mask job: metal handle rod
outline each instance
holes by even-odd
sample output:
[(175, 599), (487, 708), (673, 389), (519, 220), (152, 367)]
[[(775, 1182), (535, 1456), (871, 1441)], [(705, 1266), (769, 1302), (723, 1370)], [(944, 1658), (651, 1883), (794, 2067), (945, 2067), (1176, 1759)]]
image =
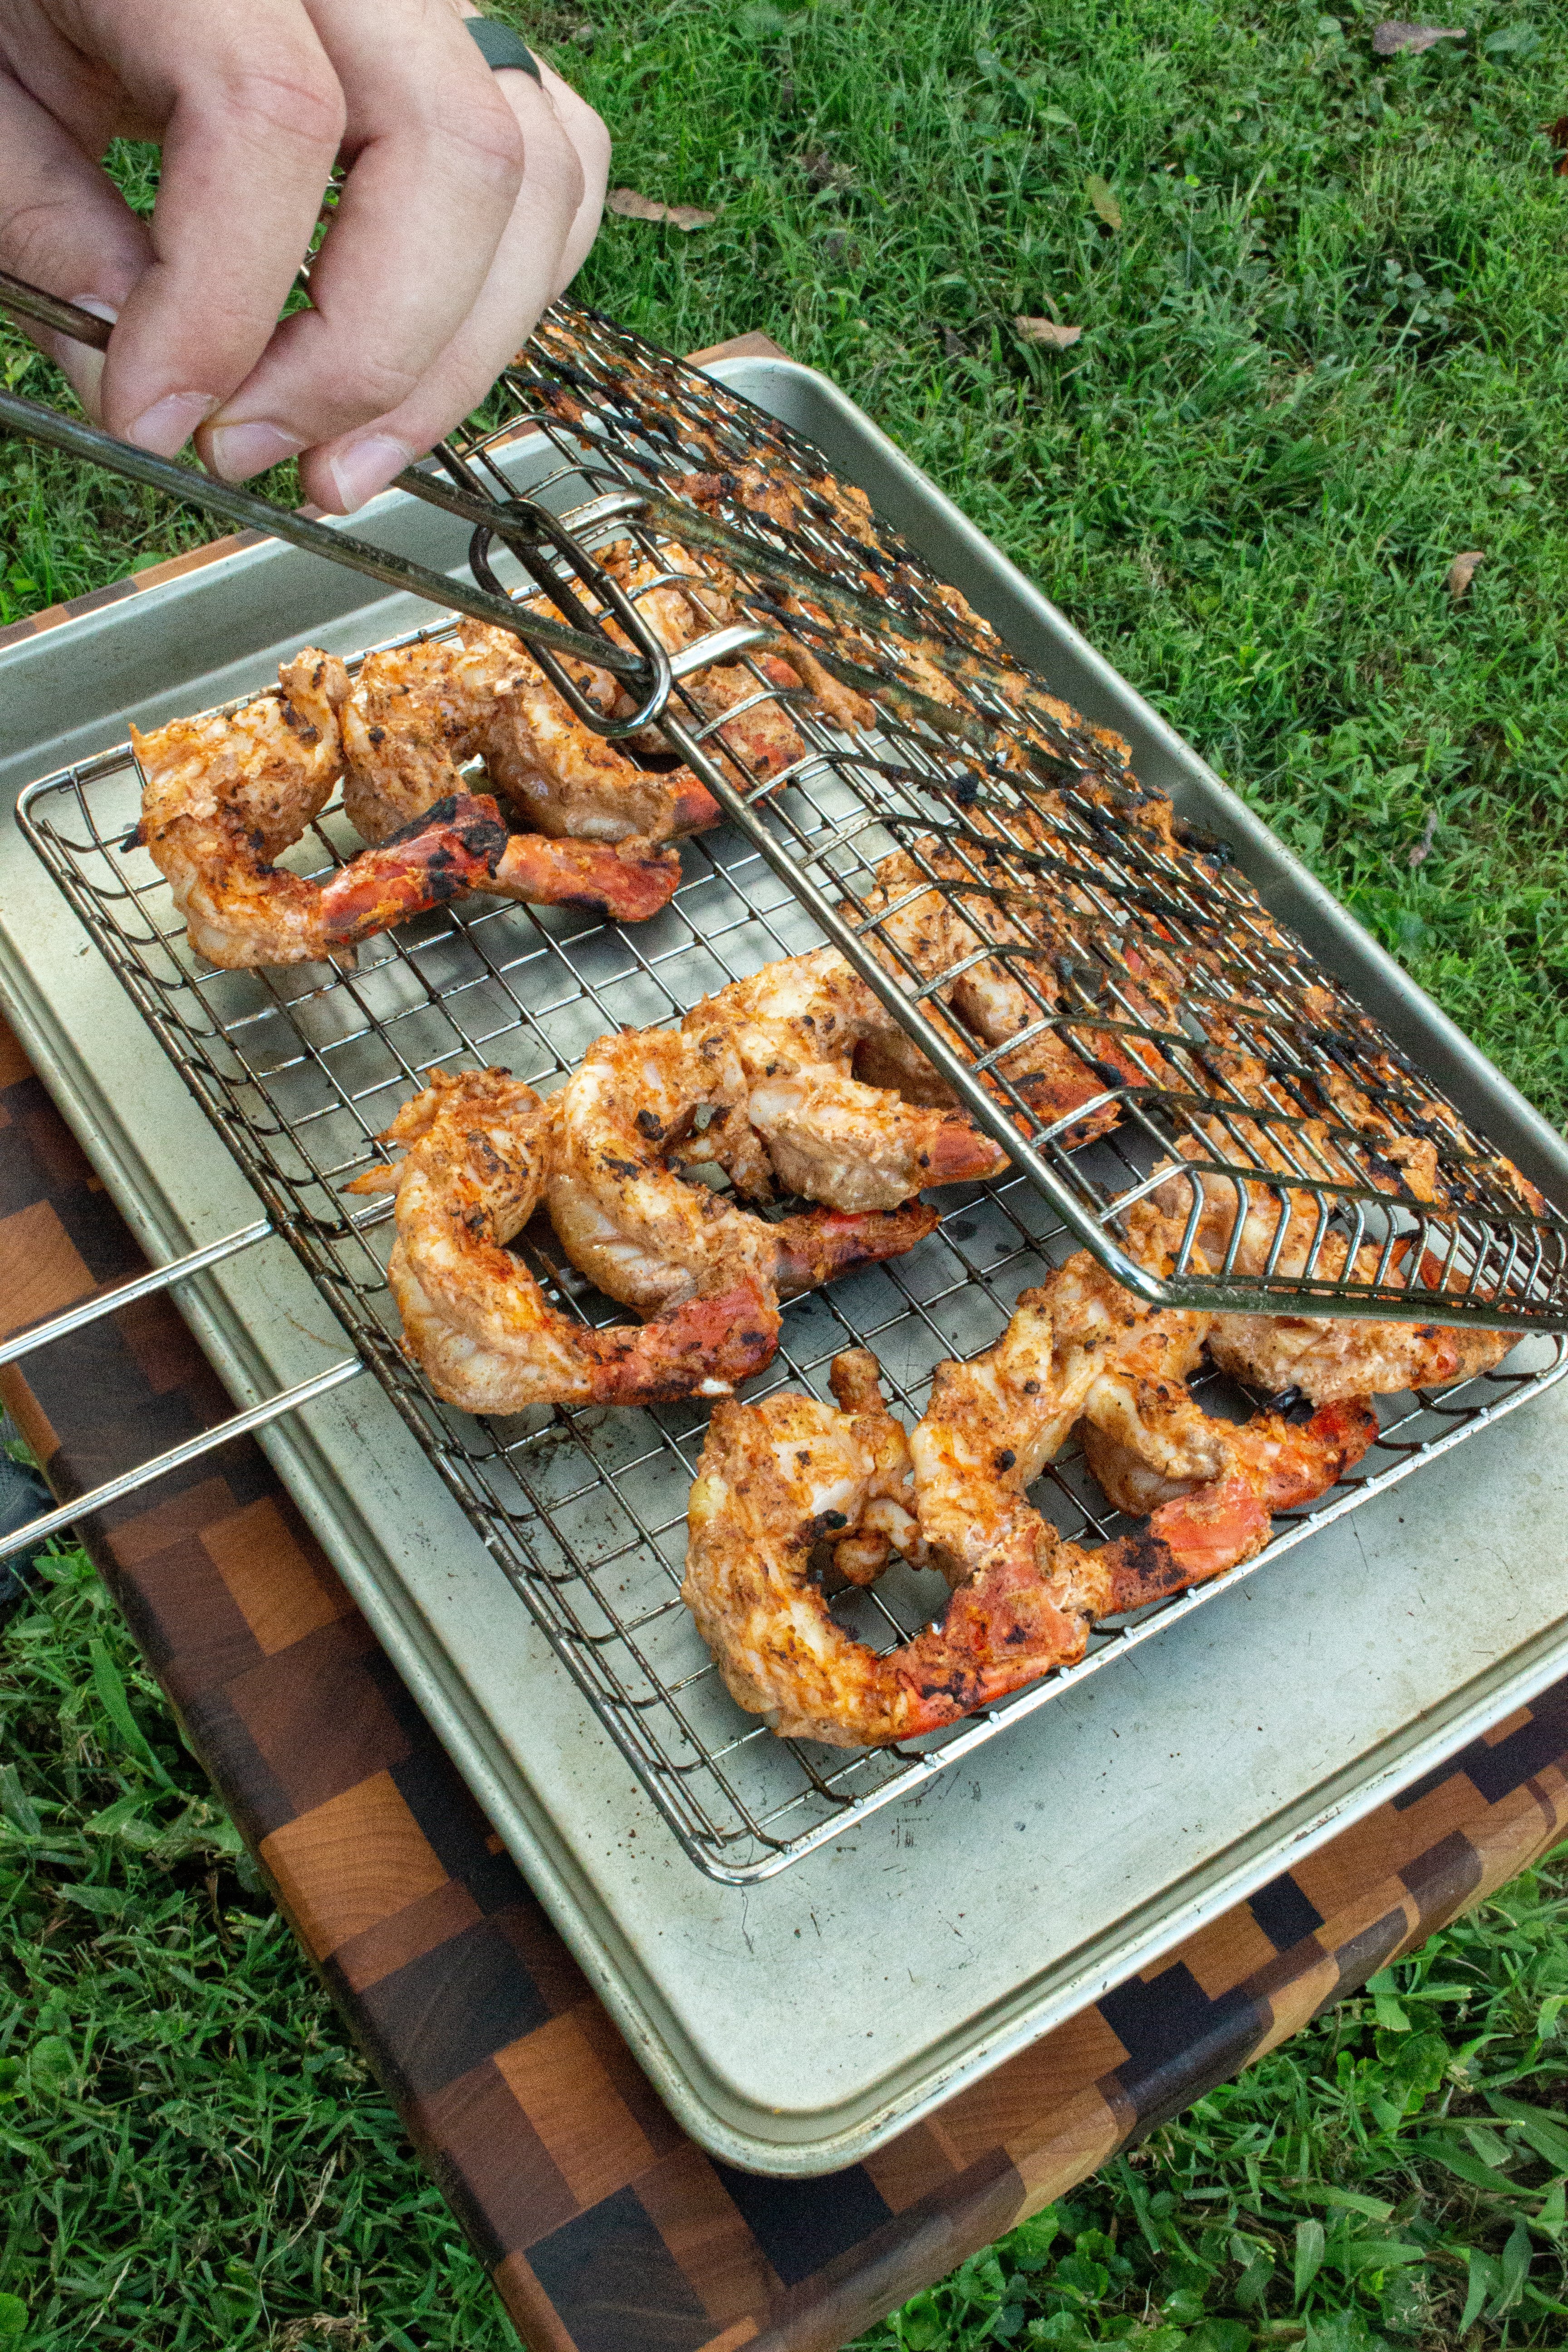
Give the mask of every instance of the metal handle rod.
[(0, 1369), (121, 1308), (165, 1290), (194, 1275), (242, 1252), (274, 1233), (271, 1222), (263, 1219), (105, 1292), (16, 1336), (0, 1346)]
[(322, 1373), (241, 1412), (43, 1516), (31, 1520), (0, 1544), (0, 1561), (25, 1549), (31, 1549), (62, 1529), (237, 1438), (260, 1428), (341, 1386), (365, 1370), (359, 1358), (344, 1359)]
[(63, 299), (56, 297), (5, 271), (0, 269), (0, 307), (100, 351), (109, 348), (113, 322)]
[(561, 653), (629, 677), (642, 678), (644, 665), (638, 655), (614, 643), (537, 616), (510, 602), (274, 503), (134, 446), (16, 393), (0, 390), (0, 425), (217, 514), (232, 524), (285, 540), (304, 551), (447, 609), (454, 609)]

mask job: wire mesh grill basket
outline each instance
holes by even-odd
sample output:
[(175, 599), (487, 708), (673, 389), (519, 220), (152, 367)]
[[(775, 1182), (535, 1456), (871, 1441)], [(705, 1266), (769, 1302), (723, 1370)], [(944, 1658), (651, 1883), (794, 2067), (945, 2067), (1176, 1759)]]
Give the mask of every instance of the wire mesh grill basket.
[[(1019, 1294), (1085, 1239), (1143, 1295), (1180, 1303), (1428, 1316), (1537, 1328), (1500, 1370), (1450, 1391), (1380, 1401), (1381, 1436), (1353, 1475), (1310, 1508), (1282, 1517), (1254, 1570), (1568, 1371), (1562, 1223), (1267, 912), (1221, 845), (1194, 835), (1132, 780), (1121, 751), (1015, 669), (991, 632), (826, 473), (822, 456), (735, 395), (586, 313), (558, 305), (511, 383), (515, 414), (463, 452), (468, 478), (496, 498), (475, 571), (500, 539), (570, 625), (592, 632), (628, 596), (670, 656), (661, 744), (703, 777), (730, 821), (685, 846), (683, 884), (661, 914), (634, 929), (482, 899), (426, 915), (339, 965), (216, 971), (190, 951), (166, 884), (133, 840), (142, 779), (124, 748), (30, 787), (18, 808), (24, 829), (449, 1487), (697, 1864), (731, 1883), (772, 1875), (1211, 1598), (1214, 1585), (1097, 1631), (1080, 1664), (912, 1748), (846, 1754), (780, 1739), (733, 1706), (679, 1597), (688, 1496), (705, 1428), (697, 1404), (472, 1419), (439, 1402), (403, 1354), (384, 1276), (391, 1205), (346, 1202), (342, 1188), (383, 1155), (375, 1138), (430, 1071), (501, 1063), (547, 1093), (606, 1030), (663, 1023), (769, 961), (835, 939), (902, 1018), (944, 1082), (1014, 1155), (1004, 1181), (948, 1191), (939, 1228), (912, 1252), (791, 1303), (768, 1387), (826, 1388), (832, 1356), (857, 1344), (877, 1352), (895, 1409), (918, 1418), (936, 1364), (998, 1338)], [(904, 1642), (942, 1606), (945, 1587), (902, 1566), (835, 1605), (879, 1649)], [(1191, 1198), (1180, 1255), (1154, 1272), (1127, 1254), (1128, 1218), (1173, 1162)], [(1067, 1537), (1093, 1544), (1127, 1530), (1069, 1447), (1037, 1491)], [(556, 1304), (595, 1325), (616, 1319), (538, 1218), (518, 1245)], [(289, 862), (324, 877), (361, 846), (333, 802)], [(1216, 1185), (1243, 1206), (1224, 1255), (1205, 1256), (1198, 1228)], [(1214, 1375), (1202, 1387), (1211, 1412), (1255, 1410), (1264, 1400)], [(519, 425), (546, 437), (529, 456), (531, 504), (513, 495)]]
[[(1122, 741), (1069, 711), (798, 436), (724, 388), (607, 321), (561, 306), (506, 383), (560, 453), (553, 498), (601, 499), (606, 512), (589, 535), (639, 548), (635, 600), (650, 611), (674, 581), (704, 581), (708, 611), (801, 667), (791, 687), (752, 656), (755, 703), (776, 713), (786, 757), (781, 780), (752, 756), (735, 726), (716, 734), (691, 652), (671, 734), (738, 824), (903, 1020), (949, 1087), (1121, 1281), (1157, 1303), (1265, 1312), (1289, 1308), (1555, 1330), (1568, 1328), (1568, 1225), (1268, 910), (1228, 852), (1136, 782)], [(1163, 1269), (1129, 1249), (1128, 1213), (1173, 1160), (1190, 1213), (1179, 1248)], [(779, 754), (752, 709), (750, 740)], [(1115, 1132), (1114, 1145), (1086, 1158), (1084, 1140)]]

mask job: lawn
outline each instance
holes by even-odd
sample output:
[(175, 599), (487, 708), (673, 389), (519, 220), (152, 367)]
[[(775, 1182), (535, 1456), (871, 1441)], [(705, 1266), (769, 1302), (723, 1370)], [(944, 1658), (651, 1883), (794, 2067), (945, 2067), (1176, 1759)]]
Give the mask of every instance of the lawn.
[[(1369, 39), (1379, 11), (1094, 0), (990, 8), (969, 0), (605, 4), (520, 18), (610, 120), (619, 184), (718, 213), (697, 232), (612, 219), (581, 283), (592, 299), (679, 350), (757, 325), (844, 383), (1213, 761), (1554, 1119), (1568, 1114), (1563, 659), (1568, 183), (1541, 127), (1568, 108), (1562, 13), (1478, 0), (1442, 13), (1468, 37), (1381, 60)], [(83, 1562), (67, 1554), (0, 1638), (0, 2347), (27, 2320), (27, 2347), (499, 2347), (511, 2340), (484, 2284), (245, 1865)], [(1128, 2340), (1152, 2352), (1568, 2342), (1563, 2230), (1567, 1864), (1555, 1864), (1460, 1926), (867, 2340), (879, 2350)], [(136, 492), (0, 445), (0, 623), (205, 536)], [(50, 397), (51, 371), (6, 337), (6, 380)], [(1065, 352), (1022, 341), (1019, 313), (1084, 329)], [(1479, 550), (1472, 584), (1450, 593), (1452, 559)], [(147, 157), (124, 154), (126, 184), (151, 192)]]

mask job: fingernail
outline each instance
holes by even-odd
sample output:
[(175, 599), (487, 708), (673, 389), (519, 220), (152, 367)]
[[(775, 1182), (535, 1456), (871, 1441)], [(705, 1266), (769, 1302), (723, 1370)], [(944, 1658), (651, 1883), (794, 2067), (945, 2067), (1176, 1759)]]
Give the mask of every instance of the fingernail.
[[(58, 332), (50, 339), (53, 355), (66, 374), (84, 409), (95, 422), (101, 419), (100, 396), (106, 353), (96, 347)], [(71, 297), (77, 307), (87, 310), (112, 325), (118, 320), (118, 309), (110, 302), (89, 293)]]
[(194, 432), (220, 405), (218, 396), (192, 392), (166, 395), (145, 412), (130, 429), (126, 437), (136, 445), (162, 456), (173, 457), (189, 439)]
[(352, 512), (385, 487), (412, 462), (414, 453), (403, 444), (386, 436), (372, 435), (350, 445), (330, 462), (330, 470), (341, 511)]
[(306, 445), (300, 437), (266, 421), (252, 421), (216, 426), (207, 437), (205, 457), (211, 469), (228, 481), (241, 481), (297, 454)]

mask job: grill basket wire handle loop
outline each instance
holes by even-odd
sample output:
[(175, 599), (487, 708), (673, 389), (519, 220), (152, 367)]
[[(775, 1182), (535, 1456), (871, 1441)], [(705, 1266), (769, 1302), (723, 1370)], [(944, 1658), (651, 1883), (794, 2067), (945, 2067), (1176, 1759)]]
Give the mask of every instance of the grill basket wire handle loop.
[[(185, 504), (207, 509), (233, 525), (278, 538), (386, 585), (518, 635), (540, 661), (584, 723), (607, 735), (647, 723), (662, 710), (671, 687), (667, 657), (635, 611), (627, 623), (630, 646), (611, 638), (549, 566), (537, 557), (536, 583), (568, 617), (564, 622), (521, 610), (487, 565), (487, 585), (473, 586), (170, 459), (163, 458), (41, 403), (0, 388), (0, 427), (152, 487)], [(0, 308), (101, 351), (108, 347), (110, 322), (0, 270)], [(557, 656), (596, 666), (622, 677), (642, 708), (636, 720), (609, 723), (572, 688)], [(546, 534), (584, 582), (626, 621), (618, 591), (543, 509), (536, 509), (549, 534), (530, 530), (515, 551), (531, 570), (530, 555)], [(444, 444), (437, 453), (466, 493), (461, 513), (480, 503), (489, 530), (508, 541), (508, 509), (516, 502), (487, 496), (481, 478)], [(454, 501), (445, 488), (411, 467), (397, 478), (395, 486), (449, 511)]]
[[(0, 1542), (0, 1561), (36, 1546), (95, 1512), (307, 1404), (360, 1374), (365, 1369), (358, 1356), (342, 1360), (322, 1372), (253, 1405), (26, 1524)], [(142, 1299), (163, 1293), (192, 1276), (237, 1255), (274, 1234), (272, 1222), (263, 1218), (37, 1325), (0, 1346), (0, 1370)]]
[(597, 566), (548, 510), (531, 500), (514, 498), (501, 509), (503, 523), (478, 525), (470, 539), (468, 567), (480, 586), (500, 596), (507, 593), (488, 562), (491, 539), (500, 534), (535, 580), (586, 626), (595, 625), (569, 584), (562, 583), (542, 551), (551, 546), (594, 594), (606, 597), (623, 628), (645, 657), (652, 680), (646, 698), (629, 719), (610, 719), (586, 698), (552, 651), (542, 646), (534, 649), (535, 657), (552, 683), (581, 719), (602, 736), (613, 739), (633, 735), (656, 721), (664, 711), (674, 681), (668, 653), (654, 635), (641, 612), (617, 582)]

